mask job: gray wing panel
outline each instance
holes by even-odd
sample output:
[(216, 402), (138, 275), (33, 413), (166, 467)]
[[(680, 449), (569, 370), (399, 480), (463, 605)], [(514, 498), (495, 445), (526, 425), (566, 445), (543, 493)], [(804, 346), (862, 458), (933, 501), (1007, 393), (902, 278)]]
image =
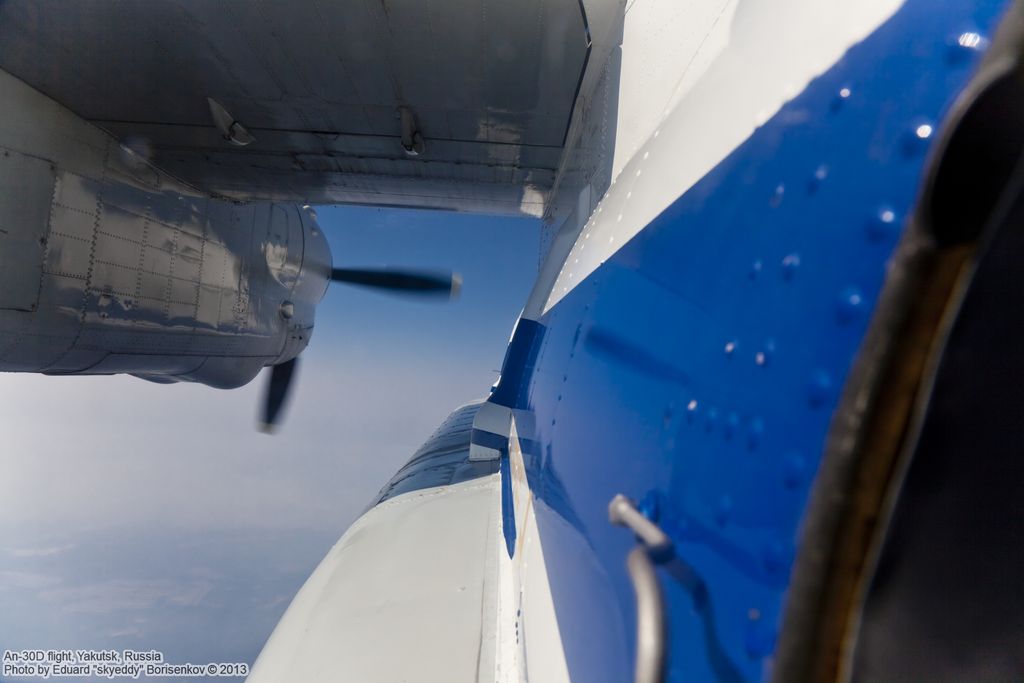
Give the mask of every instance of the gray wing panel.
[[(356, 0), (341, 3), (324, 0), (222, 2), (141, 0), (62, 2), (55, 0), (9, 0), (0, 4), (0, 69), (8, 71), (151, 158), (158, 167), (207, 192), (228, 197), (451, 208), (500, 213), (539, 213), (542, 194), (554, 180), (590, 44), (579, 0)], [(211, 120), (206, 97), (217, 99), (257, 140), (239, 148), (225, 141)], [(402, 151), (396, 108), (402, 104), (414, 110), (427, 145), (425, 155), (409, 157)]]

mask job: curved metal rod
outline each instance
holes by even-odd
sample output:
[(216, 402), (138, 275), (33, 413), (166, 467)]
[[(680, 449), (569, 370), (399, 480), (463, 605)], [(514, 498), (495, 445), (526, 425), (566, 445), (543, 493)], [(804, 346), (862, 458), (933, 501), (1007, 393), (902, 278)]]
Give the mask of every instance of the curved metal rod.
[(647, 548), (650, 551), (656, 555), (671, 550), (672, 543), (668, 536), (653, 522), (643, 515), (635, 506), (631, 500), (622, 494), (617, 494), (609, 504), (609, 521), (613, 524), (629, 528)]
[(646, 548), (639, 545), (631, 551), (627, 558), (627, 568), (631, 577), (636, 598), (637, 635), (636, 642), (635, 683), (663, 683), (666, 658), (665, 645), (667, 631), (662, 592), (655, 568)]
[(655, 569), (654, 558), (666, 559), (672, 555), (672, 543), (668, 536), (655, 524), (636, 509), (633, 502), (621, 494), (617, 494), (609, 504), (609, 520), (614, 524), (628, 528), (634, 533), (641, 544), (633, 549), (627, 557), (627, 568), (632, 582), (636, 598), (636, 617), (637, 627), (636, 646), (635, 683), (663, 683), (666, 661), (667, 624), (661, 587)]

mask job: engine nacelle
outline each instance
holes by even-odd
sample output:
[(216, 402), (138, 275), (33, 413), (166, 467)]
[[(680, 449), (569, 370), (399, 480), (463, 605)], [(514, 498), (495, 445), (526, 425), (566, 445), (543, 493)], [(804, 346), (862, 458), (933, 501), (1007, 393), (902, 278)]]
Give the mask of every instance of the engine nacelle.
[(60, 374), (130, 374), (160, 382), (193, 381), (227, 389), (248, 383), (263, 367), (292, 359), (305, 348), (313, 329), (315, 308), (327, 288), (331, 266), (330, 250), (311, 210), (292, 205), (263, 202), (240, 204), (204, 196), (160, 171), (104, 133), (11, 76), (0, 72), (0, 116), (5, 121), (0, 140), (0, 370)]

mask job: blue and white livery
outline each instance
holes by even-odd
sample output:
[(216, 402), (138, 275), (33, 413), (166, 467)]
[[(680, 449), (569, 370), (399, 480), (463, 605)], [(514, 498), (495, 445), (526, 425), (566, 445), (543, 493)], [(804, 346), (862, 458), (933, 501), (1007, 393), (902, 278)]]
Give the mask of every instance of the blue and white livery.
[[(252, 669), (252, 683), (355, 681), (480, 682), (1018, 680), (1024, 675), (1022, 462), (1024, 378), (1020, 224), (1024, 217), (1024, 14), (1013, 0), (574, 0), (294, 3), (295, 8), (128, 2), (119, 10), (14, 1), (0, 5), (1, 177), (19, 180), (18, 198), (0, 199), (0, 259), (13, 265), (0, 279), (0, 369), (70, 374), (128, 372), (150, 380), (237, 386), (273, 365), (265, 422), (273, 425), (329, 279), (402, 289), (452, 291), (455, 279), (334, 269), (310, 204), (339, 202), (537, 216), (544, 224), (539, 276), (512, 333), (499, 381), (484, 398), (456, 409), (337, 543), (295, 598)], [(67, 38), (94, 35), (139, 49), (139, 65), (77, 49)], [(152, 87), (182, 71), (194, 77), (178, 90)]]

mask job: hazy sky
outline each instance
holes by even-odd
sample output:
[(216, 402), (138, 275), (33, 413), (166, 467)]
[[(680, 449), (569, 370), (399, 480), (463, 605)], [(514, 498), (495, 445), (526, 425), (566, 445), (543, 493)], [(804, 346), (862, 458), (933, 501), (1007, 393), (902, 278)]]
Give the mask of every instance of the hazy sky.
[(407, 300), (354, 287), (332, 286), (318, 310), (315, 333), (302, 361), (283, 427), (272, 437), (255, 432), (255, 419), (265, 376), (238, 390), (227, 392), (194, 385), (158, 385), (127, 377), (52, 377), (0, 374), (0, 414), (5, 435), (0, 450), (0, 648), (156, 648), (173, 661), (251, 661), (302, 581), (381, 486), (454, 407), (485, 394), (496, 378), (512, 326), (537, 272), (539, 223), (530, 220), (485, 218), (434, 212), (327, 207), (317, 209), (337, 265), (451, 268), (464, 275), (463, 297), (451, 304)]

